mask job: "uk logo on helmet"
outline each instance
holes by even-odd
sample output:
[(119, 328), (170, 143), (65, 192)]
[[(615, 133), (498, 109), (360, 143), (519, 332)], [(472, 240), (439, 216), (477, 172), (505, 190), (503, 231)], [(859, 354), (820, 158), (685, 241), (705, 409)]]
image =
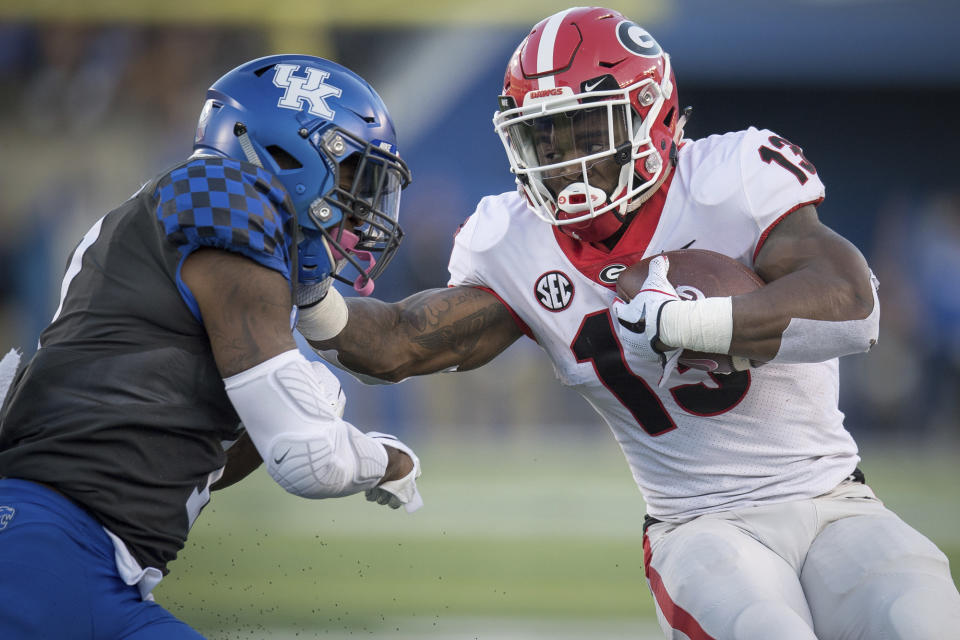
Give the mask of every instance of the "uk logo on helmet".
[(560, 271), (550, 271), (539, 277), (533, 289), (537, 300), (544, 308), (554, 312), (561, 311), (569, 306), (574, 294), (574, 286), (568, 277)]
[(333, 119), (336, 111), (327, 104), (326, 99), (333, 97), (340, 97), (343, 91), (339, 88), (323, 82), (329, 77), (329, 72), (310, 67), (305, 68), (306, 77), (292, 75), (301, 67), (293, 64), (276, 64), (273, 85), (286, 90), (277, 103), (279, 107), (300, 111), (306, 104), (309, 113), (327, 119)]

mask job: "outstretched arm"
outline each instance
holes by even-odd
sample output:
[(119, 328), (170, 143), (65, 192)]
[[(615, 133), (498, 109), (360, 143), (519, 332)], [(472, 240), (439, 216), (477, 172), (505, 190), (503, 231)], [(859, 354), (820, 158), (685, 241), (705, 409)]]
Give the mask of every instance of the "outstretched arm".
[(368, 298), (351, 298), (347, 300), (349, 312), (347, 326), (333, 339), (310, 343), (317, 350), (336, 350), (341, 364), (351, 370), (389, 381), (398, 381), (410, 376), (427, 374), (452, 368), (462, 371), (476, 368), (488, 362), (518, 339), (522, 333), (505, 305), (492, 294), (479, 288), (460, 286), (443, 289), (424, 290), (396, 303), (388, 303)]

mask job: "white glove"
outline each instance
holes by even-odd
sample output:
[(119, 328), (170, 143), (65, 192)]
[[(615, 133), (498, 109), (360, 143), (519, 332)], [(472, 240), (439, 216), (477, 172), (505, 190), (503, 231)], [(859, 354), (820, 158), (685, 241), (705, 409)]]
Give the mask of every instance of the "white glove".
[(409, 514), (423, 506), (423, 501), (417, 489), (415, 481), (421, 475), (421, 471), (419, 459), (409, 447), (390, 434), (369, 431), (366, 435), (383, 445), (397, 449), (409, 455), (413, 462), (413, 469), (401, 479), (384, 482), (376, 487), (366, 490), (365, 495), (367, 500), (396, 509), (402, 505)]
[(648, 275), (641, 288), (629, 303), (616, 298), (612, 306), (612, 312), (615, 319), (619, 340), (625, 349), (642, 360), (661, 364), (662, 373), (659, 383), (662, 387), (674, 368), (682, 350), (677, 348), (661, 352), (654, 347), (659, 335), (659, 321), (662, 308), (668, 303), (679, 300), (676, 290), (667, 278), (669, 263), (667, 256), (658, 256), (649, 262)]

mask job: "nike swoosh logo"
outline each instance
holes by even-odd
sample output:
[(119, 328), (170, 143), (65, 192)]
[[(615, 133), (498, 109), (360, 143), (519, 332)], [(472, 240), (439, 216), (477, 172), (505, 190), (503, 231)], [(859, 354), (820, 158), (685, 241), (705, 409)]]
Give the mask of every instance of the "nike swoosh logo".
[(281, 464), (290, 452), (289, 448), (283, 455), (278, 458), (274, 458), (274, 463), (279, 465), (280, 464)]
[(592, 84), (593, 85), (588, 84), (584, 84), (584, 90), (585, 92), (589, 92), (593, 90), (600, 84), (603, 82), (604, 78), (601, 78), (601, 79)]
[(695, 243), (695, 239), (693, 240), (692, 240), (682, 247), (680, 248), (682, 249), (686, 249), (688, 248)]

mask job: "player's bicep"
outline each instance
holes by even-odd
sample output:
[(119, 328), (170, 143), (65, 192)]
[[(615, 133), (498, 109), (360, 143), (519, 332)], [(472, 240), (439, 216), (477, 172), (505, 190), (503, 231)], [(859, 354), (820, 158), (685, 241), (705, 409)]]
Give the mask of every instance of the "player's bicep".
[(755, 260), (755, 270), (768, 284), (756, 291), (733, 298), (733, 332), (730, 353), (763, 361), (784, 362), (819, 362), (844, 355), (866, 351), (876, 340), (879, 318), (879, 309), (871, 274), (862, 255), (850, 242), (820, 223), (813, 207), (805, 207), (785, 217), (770, 233)]
[(198, 249), (185, 260), (181, 272), (182, 279), (196, 299), (219, 371), (225, 378), (246, 370), (276, 355), (297, 348), (291, 333), (290, 320), (292, 304), (289, 284), (283, 275), (240, 255), (217, 249)]
[(814, 207), (808, 205), (790, 214), (771, 230), (755, 261), (755, 270), (768, 284), (787, 278), (780, 286), (787, 285), (797, 293), (807, 293), (809, 312), (798, 317), (827, 320), (845, 320), (865, 317), (873, 308), (873, 294), (869, 269), (863, 256), (853, 244), (820, 222)]

